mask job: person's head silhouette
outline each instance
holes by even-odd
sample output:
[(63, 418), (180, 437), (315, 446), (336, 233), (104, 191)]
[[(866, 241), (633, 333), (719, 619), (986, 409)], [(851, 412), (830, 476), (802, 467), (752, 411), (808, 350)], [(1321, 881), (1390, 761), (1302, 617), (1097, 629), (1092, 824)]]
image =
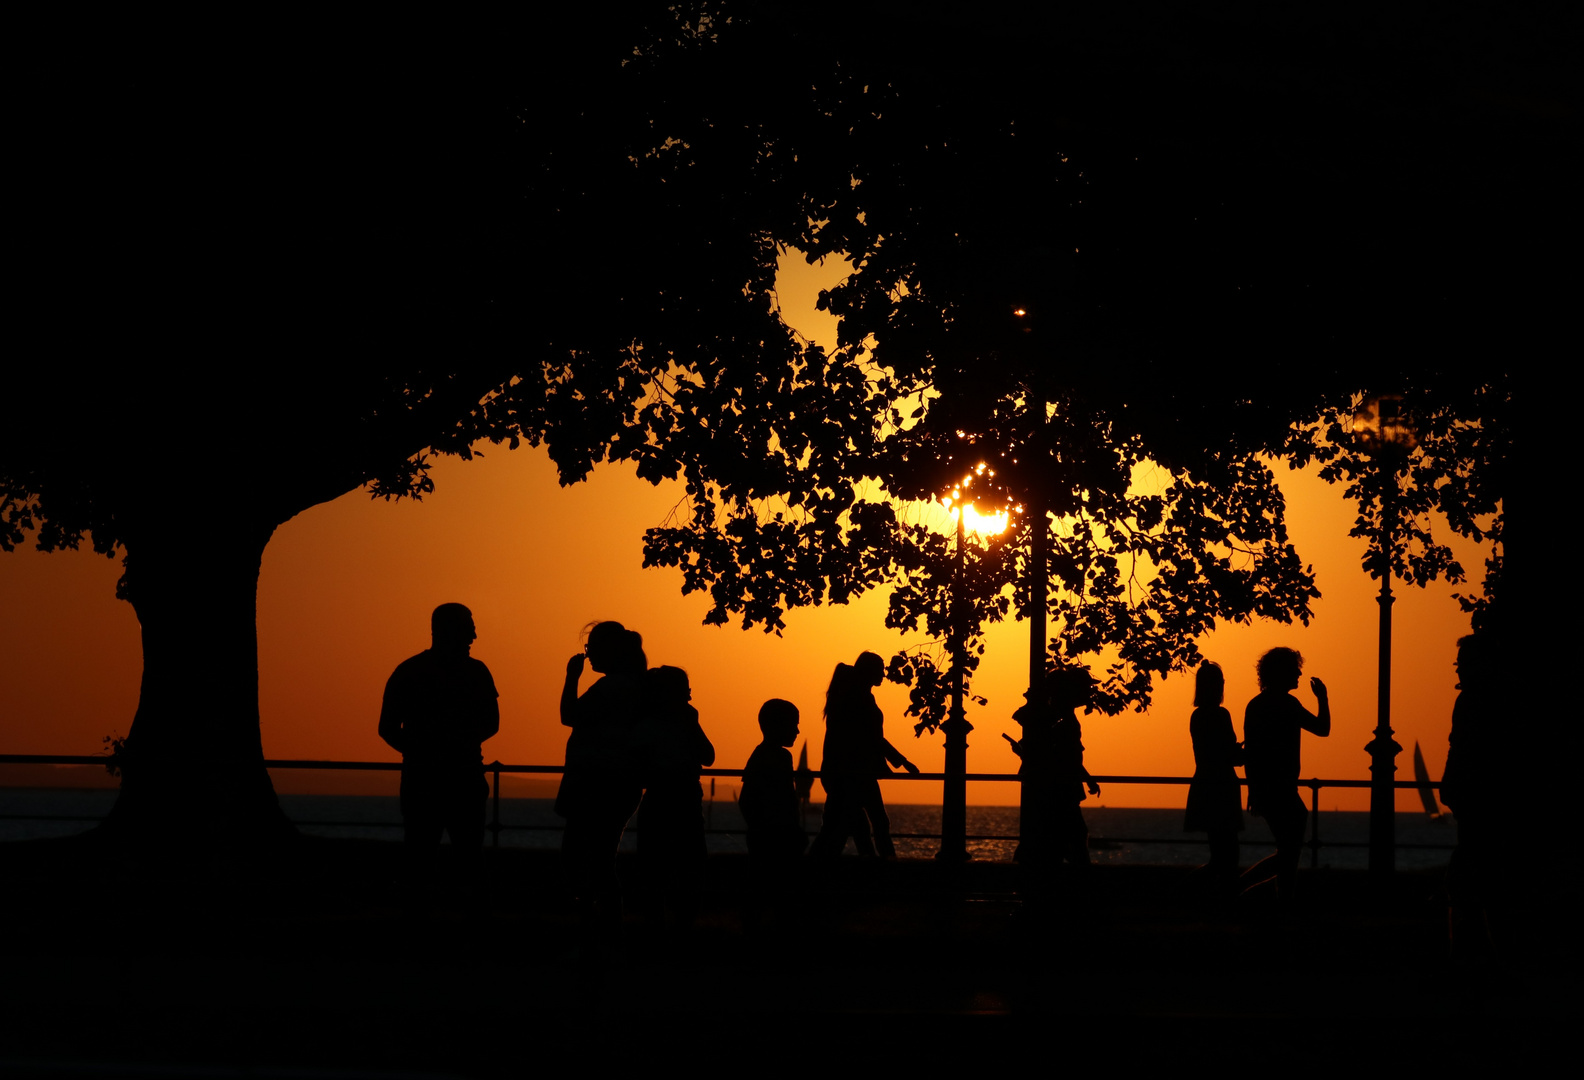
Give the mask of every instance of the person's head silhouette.
[(765, 740), (775, 745), (789, 747), (795, 743), (799, 730), (799, 712), (795, 705), (783, 699), (770, 699), (761, 706), (758, 715), (758, 723)]
[(879, 686), (884, 680), (885, 674), (885, 666), (881, 656), (872, 652), (866, 651), (859, 654), (853, 666), (856, 672), (859, 685), (873, 687)]
[(432, 648), (438, 652), (467, 654), (477, 635), (472, 613), (467, 607), (459, 603), (445, 603), (434, 609), (431, 618)]
[(1296, 689), (1299, 683), (1304, 661), (1302, 654), (1291, 648), (1277, 647), (1269, 650), (1259, 658), (1256, 668), (1257, 681), (1262, 692), (1282, 692)]
[(622, 623), (614, 621), (604, 621), (596, 624), (589, 630), (584, 648), (590, 666), (596, 673), (607, 674), (620, 667), (627, 633)]
[(589, 665), (596, 673), (626, 675), (642, 673), (647, 667), (647, 660), (643, 651), (641, 635), (624, 627), (622, 623), (615, 621), (602, 621), (592, 625), (587, 631), (585, 650)]
[(686, 705), (691, 699), (692, 693), (687, 672), (679, 667), (665, 665), (647, 670), (648, 691), (652, 693), (657, 704), (670, 708)]
[(1470, 634), (1459, 639), (1455, 667), (1458, 677), (1459, 690), (1482, 689), (1491, 684), (1493, 652), (1489, 638), (1480, 634)]
[(1045, 677), (1050, 706), (1064, 713), (1073, 712), (1089, 704), (1092, 698), (1094, 681), (1088, 670), (1082, 667), (1067, 667), (1051, 672)]

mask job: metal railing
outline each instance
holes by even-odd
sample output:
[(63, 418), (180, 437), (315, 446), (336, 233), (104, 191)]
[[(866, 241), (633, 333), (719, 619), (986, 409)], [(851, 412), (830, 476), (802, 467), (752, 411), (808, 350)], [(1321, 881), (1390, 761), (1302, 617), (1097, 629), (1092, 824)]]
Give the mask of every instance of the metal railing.
[[(501, 821), (501, 776), (527, 774), (558, 776), (565, 771), (562, 765), (516, 765), (494, 761), (483, 767), (490, 780), (490, 820), (486, 826), (497, 848), (503, 831), (561, 831), (560, 825), (507, 825)], [(1298, 783), (1310, 791), (1309, 837), (1305, 844), (1310, 850), (1311, 869), (1318, 866), (1321, 846), (1367, 848), (1368, 842), (1333, 841), (1324, 846), (1320, 833), (1320, 791), (1324, 788), (1370, 789), (1373, 781), (1311, 778)], [(338, 771), (401, 772), (400, 762), (336, 761), (293, 759), (267, 759), (263, 763), (267, 769)], [(32, 755), (0, 754), (0, 764), (71, 765), (107, 766), (111, 759), (101, 755)], [(1189, 786), (1192, 777), (1105, 775), (1091, 777), (1098, 784)], [(1204, 841), (1183, 837), (1103, 837), (1107, 843), (1196, 844)], [(65, 821), (100, 821), (102, 817), (75, 815), (0, 814), (0, 820)], [(312, 827), (400, 827), (400, 822), (336, 821), (298, 821), (296, 825)], [(947, 775), (938, 773), (894, 773), (883, 779), (896, 782), (942, 782)], [(968, 782), (1020, 782), (1016, 773), (967, 773)], [(699, 770), (700, 777), (742, 778), (743, 769), (708, 768)], [(1398, 849), (1451, 850), (1452, 844), (1417, 844), (1397, 842)], [(1015, 835), (968, 835), (966, 841), (1014, 841), (1020, 838)], [(941, 833), (891, 833), (894, 839), (940, 839)], [(1422, 786), (1415, 781), (1393, 781), (1396, 790), (1419, 790)], [(713, 835), (743, 835), (744, 829), (707, 829)], [(821, 773), (816, 770), (800, 775), (820, 780)], [(1439, 782), (1428, 785), (1439, 793)], [(1247, 781), (1239, 778), (1240, 788)]]

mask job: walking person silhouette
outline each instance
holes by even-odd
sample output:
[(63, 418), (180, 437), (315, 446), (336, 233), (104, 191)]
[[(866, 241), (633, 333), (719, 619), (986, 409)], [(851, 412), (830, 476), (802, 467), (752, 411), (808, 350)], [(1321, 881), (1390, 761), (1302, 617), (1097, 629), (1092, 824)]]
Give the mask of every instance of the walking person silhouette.
[(431, 616), (432, 647), (399, 664), (385, 685), (378, 730), (380, 737), (402, 755), (400, 798), (406, 848), (415, 867), (429, 864), (437, 853), (443, 835), (448, 834), (452, 845), (474, 857), (482, 849), (488, 793), (480, 745), (499, 731), (498, 693), (486, 664), (469, 655), (477, 634), (471, 611), (460, 603), (446, 603), (435, 608)]
[(848, 836), (852, 836), (859, 855), (894, 858), (896, 853), (878, 781), (895, 766), (916, 775), (920, 771), (883, 736), (883, 713), (875, 701), (872, 689), (884, 681), (884, 662), (877, 653), (862, 652), (853, 665), (837, 664), (827, 691), (825, 708), (826, 732), (820, 776), (827, 795), (821, 829), (810, 853), (829, 858), (840, 854)]
[(1084, 765), (1081, 726), (1076, 713), (1092, 699), (1093, 679), (1085, 668), (1068, 668), (1049, 673), (1028, 702), (1012, 714), (1024, 730), (1022, 740), (1003, 735), (1021, 759), (1019, 770), (1021, 784), (1020, 839), (1013, 858), (1022, 868), (1023, 890), (1037, 905), (1052, 895), (1055, 876), (1064, 860), (1075, 870), (1086, 870), (1091, 865), (1087, 845), (1087, 826), (1080, 807), (1086, 792), (1097, 797), (1101, 791)]
[(1206, 869), (1216, 887), (1230, 886), (1238, 879), (1239, 834), (1244, 827), (1240, 786), (1235, 768), (1244, 761), (1243, 746), (1238, 743), (1229, 712), (1224, 707), (1224, 674), (1218, 665), (1206, 659), (1197, 670), (1193, 713), (1189, 724), (1196, 768), (1188, 792), (1184, 831), (1208, 833), (1210, 861)]
[(645, 790), (637, 815), (639, 865), (650, 921), (663, 924), (668, 900), (679, 929), (692, 925), (706, 854), (706, 846), (699, 770), (715, 764), (715, 749), (700, 724), (687, 673), (679, 667), (663, 666), (648, 670), (644, 678), (645, 700), (643, 715), (634, 734), (634, 746)]
[(1261, 655), (1256, 670), (1260, 693), (1246, 707), (1244, 729), (1245, 762), (1250, 811), (1264, 817), (1275, 839), (1277, 851), (1249, 868), (1241, 877), (1249, 888), (1256, 888), (1275, 877), (1278, 899), (1291, 901), (1309, 811), (1297, 791), (1301, 768), (1300, 741), (1303, 730), (1322, 738), (1330, 735), (1331, 719), (1327, 690), (1320, 678), (1310, 678), (1310, 687), (1318, 701), (1318, 715), (1312, 714), (1289, 693), (1298, 687), (1304, 661), (1300, 652), (1279, 646)]
[[(569, 728), (565, 770), (554, 808), (567, 821), (563, 834), (563, 862), (571, 890), (586, 915), (602, 912), (611, 918), (620, 917), (620, 889), (615, 870), (615, 853), (626, 824), (641, 801), (642, 789), (631, 745), (645, 693), (643, 679), (647, 666), (640, 635), (615, 621), (597, 622), (589, 631), (584, 652), (569, 657), (560, 704), (561, 723)], [(577, 687), (586, 664), (601, 676), (580, 696)]]

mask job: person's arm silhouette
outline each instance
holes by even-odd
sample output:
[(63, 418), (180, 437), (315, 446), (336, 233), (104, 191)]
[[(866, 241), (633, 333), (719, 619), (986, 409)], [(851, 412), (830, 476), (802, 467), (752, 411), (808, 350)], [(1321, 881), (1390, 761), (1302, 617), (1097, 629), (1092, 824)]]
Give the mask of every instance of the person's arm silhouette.
[(881, 741), (886, 761), (890, 766), (903, 768), (911, 774), (916, 776), (920, 772), (919, 768), (898, 751), (888, 740), (882, 738)]
[(586, 662), (585, 653), (578, 653), (568, 659), (566, 666), (566, 676), (560, 701), (560, 719), (564, 726), (573, 727), (576, 722), (578, 691), (578, 683)]
[(1331, 718), (1327, 689), (1321, 679), (1311, 677), (1310, 682), (1310, 688), (1317, 698), (1318, 704), (1318, 716), (1313, 718), (1313, 725), (1306, 722), (1302, 726), (1307, 730), (1320, 737), (1326, 737), (1330, 734), (1331, 726)]

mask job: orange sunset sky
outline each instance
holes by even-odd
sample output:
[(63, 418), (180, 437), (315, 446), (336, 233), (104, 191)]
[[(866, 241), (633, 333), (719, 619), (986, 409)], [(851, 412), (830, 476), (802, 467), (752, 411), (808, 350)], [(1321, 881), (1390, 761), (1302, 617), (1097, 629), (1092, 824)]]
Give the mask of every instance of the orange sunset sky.
[[(470, 464), (445, 458), (433, 472), (437, 491), (422, 502), (385, 503), (357, 491), (309, 510), (281, 527), (265, 553), (259, 591), (262, 739), (269, 758), (396, 760), (375, 732), (383, 684), (396, 663), (428, 646), (428, 614), (437, 603), (459, 600), (472, 608), (480, 635), (472, 653), (489, 665), (501, 695), (502, 732), (484, 746), (485, 760), (559, 765), (566, 740), (556, 709), (565, 660), (581, 647), (580, 631), (593, 619), (618, 619), (643, 633), (650, 663), (682, 666), (691, 673), (695, 703), (723, 767), (741, 767), (758, 740), (754, 712), (767, 697), (787, 697), (800, 707), (812, 765), (819, 764), (822, 695), (833, 666), (867, 648), (886, 655), (923, 640), (884, 629), (885, 596), (874, 593), (851, 605), (791, 611), (784, 637), (700, 624), (708, 601), (681, 595), (678, 571), (641, 569), (642, 532), (663, 522), (682, 496), (680, 485), (649, 486), (625, 466), (597, 468), (590, 482), (562, 489), (543, 450), (489, 448)], [(43, 555), (29, 548), (0, 556), (0, 685), (0, 753), (98, 753), (104, 735), (127, 732), (135, 708), (141, 660), (132, 607), (113, 598), (120, 563), (80, 551)], [(1312, 473), (1278, 468), (1292, 537), (1323, 591), (1309, 628), (1264, 623), (1220, 627), (1200, 645), (1228, 674), (1228, 707), (1241, 734), (1243, 705), (1255, 692), (1253, 661), (1270, 645), (1296, 646), (1330, 689), (1335, 727), (1327, 741), (1304, 736), (1304, 776), (1366, 780), (1375, 708), (1378, 584), (1361, 570), (1362, 542), (1347, 537), (1356, 510)], [(1471, 581), (1421, 590), (1396, 586), (1393, 708), (1401, 779), (1411, 779), (1415, 739), (1439, 779), (1455, 692), (1454, 643), (1469, 627), (1452, 594), (1478, 591), (1484, 548), (1455, 538), (1452, 544)], [(1149, 712), (1083, 718), (1088, 768), (1100, 774), (1187, 775), (1193, 771), (1187, 731), (1193, 680), (1185, 674), (1160, 685)], [(990, 704), (970, 707), (970, 771), (1015, 772), (1017, 761), (998, 733), (1017, 731), (1009, 715), (1021, 703), (1027, 672), (1027, 624), (1018, 620), (993, 628), (975, 688)], [(802, 333), (834, 346), (834, 321), (814, 311), (814, 295), (841, 271), (834, 265), (810, 268), (794, 257), (783, 264), (781, 300), (788, 318)], [(887, 684), (877, 692), (890, 740), (927, 772), (943, 767), (942, 736), (913, 737), (903, 688)], [(1186, 789), (1108, 784), (1099, 802), (1115, 806), (1182, 806)], [(937, 800), (938, 783), (894, 783), (885, 790), (893, 803)], [(971, 784), (972, 804), (1016, 802), (1016, 784)], [(1332, 789), (1321, 797), (1324, 808), (1365, 809), (1368, 792)], [(1398, 808), (1417, 809), (1418, 795), (1404, 790)], [(1297, 696), (1313, 710), (1306, 679)]]

